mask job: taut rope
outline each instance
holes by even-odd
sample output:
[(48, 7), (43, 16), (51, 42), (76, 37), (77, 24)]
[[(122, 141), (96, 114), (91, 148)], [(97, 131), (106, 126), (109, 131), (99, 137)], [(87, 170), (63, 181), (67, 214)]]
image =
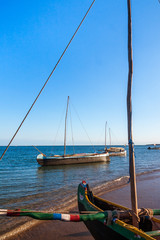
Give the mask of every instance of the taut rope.
[(38, 94), (36, 98), (28, 111), (18, 128), (13, 136), (5, 150), (2, 155), (0, 159), (1, 160), (5, 154), (12, 142), (15, 137), (23, 124), (25, 120), (29, 114), (39, 97), (46, 85), (52, 75), (62, 58), (72, 41), (79, 29), (86, 17), (93, 5), (95, 1), (96, 0), (93, 0), (92, 4), (90, 6), (85, 15), (81, 21), (79, 25), (71, 38), (68, 44), (64, 50), (62, 54), (56, 64), (46, 81), (42, 88)]

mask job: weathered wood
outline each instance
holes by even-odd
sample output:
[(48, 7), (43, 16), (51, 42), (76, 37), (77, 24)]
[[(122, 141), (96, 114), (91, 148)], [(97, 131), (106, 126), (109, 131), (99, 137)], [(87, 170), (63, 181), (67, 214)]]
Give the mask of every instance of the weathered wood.
[(128, 122), (128, 132), (129, 152), (129, 156), (130, 176), (131, 196), (132, 210), (133, 210), (135, 214), (134, 214), (132, 219), (133, 223), (134, 226), (138, 226), (138, 222), (137, 218), (138, 214), (137, 208), (138, 210), (137, 198), (136, 179), (135, 168), (135, 164), (134, 149), (132, 135), (132, 103), (131, 99), (132, 81), (133, 69), (132, 50), (132, 32), (131, 13), (131, 4), (130, 0), (127, 0), (128, 10), (128, 61), (129, 65), (128, 80), (127, 100), (127, 104)]
[(105, 124), (105, 150), (107, 150), (106, 143), (107, 130), (107, 121)]
[(110, 143), (110, 147), (111, 145), (111, 138), (110, 127), (109, 129), (109, 133)]
[(95, 153), (92, 153), (88, 154), (76, 154), (72, 155), (58, 156), (45, 157), (43, 154), (39, 154), (37, 157), (37, 161), (40, 165), (45, 166), (54, 166), (59, 165), (57, 166), (63, 165), (80, 164), (102, 162), (106, 162), (110, 161), (109, 154), (107, 153), (103, 153), (97, 154), (99, 153), (93, 154)]
[(69, 97), (68, 95), (67, 106), (66, 112), (65, 123), (65, 127), (64, 140), (64, 155), (66, 155), (66, 133), (67, 121), (68, 109), (69, 101)]

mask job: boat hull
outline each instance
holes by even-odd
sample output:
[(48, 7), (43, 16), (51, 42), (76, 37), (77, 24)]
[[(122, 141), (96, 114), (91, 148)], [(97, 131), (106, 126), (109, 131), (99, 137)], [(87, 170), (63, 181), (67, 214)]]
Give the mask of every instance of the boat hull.
[(111, 147), (107, 149), (107, 151), (109, 154), (109, 156), (126, 156), (127, 154), (126, 150), (124, 148), (120, 147)]
[(63, 165), (80, 164), (91, 163), (102, 162), (106, 162), (110, 161), (108, 152), (104, 154), (82, 154), (84, 155), (79, 154), (71, 155), (67, 156), (67, 155), (63, 157), (62, 156), (56, 157), (55, 156), (51, 157), (46, 157), (42, 154), (39, 154), (37, 157), (37, 161), (40, 165), (45, 166), (52, 166)]
[(125, 149), (124, 151), (120, 152), (109, 152), (109, 156), (124, 156), (124, 158), (127, 154)]
[(148, 150), (160, 150), (160, 147), (148, 147)]
[[(127, 219), (123, 221), (120, 220), (115, 218), (116, 219), (112, 220), (111, 219), (109, 223), (107, 219), (100, 219), (92, 221), (85, 221), (84, 223), (94, 238), (94, 239), (99, 240), (114, 240), (139, 239), (145, 239), (149, 240), (150, 239), (154, 239), (146, 234), (145, 232), (131, 225), (132, 221), (131, 219)], [(127, 208), (119, 205), (105, 200), (98, 197), (92, 194), (93, 193), (89, 190), (88, 183), (87, 185), (84, 181), (79, 185), (78, 190), (78, 207), (81, 214), (85, 214), (97, 212), (110, 211), (118, 210), (119, 211), (125, 211), (130, 210)], [(141, 229), (147, 229), (144, 231), (151, 231), (151, 227), (146, 226), (146, 223), (140, 226)]]
[[(120, 240), (124, 240), (128, 239), (124, 237), (117, 233), (113, 230), (108, 227), (103, 223), (101, 221), (95, 220), (93, 221), (88, 221), (84, 222), (86, 226), (94, 238), (94, 239), (99, 240), (107, 240), (105, 239), (110, 240), (108, 239), (112, 240), (116, 239)], [(84, 205), (80, 203), (78, 204), (79, 210), (80, 212), (84, 211), (88, 211), (87, 210), (84, 206)]]

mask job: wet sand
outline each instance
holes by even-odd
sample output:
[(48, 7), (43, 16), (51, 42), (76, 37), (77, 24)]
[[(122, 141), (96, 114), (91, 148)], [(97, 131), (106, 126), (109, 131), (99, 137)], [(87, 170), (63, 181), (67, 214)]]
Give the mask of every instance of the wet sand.
[[(78, 223), (65, 222), (57, 221), (43, 221), (36, 225), (30, 228), (25, 231), (20, 233), (16, 236), (5, 238), (8, 240), (47, 240), (52, 240), (50, 239), (59, 240), (93, 240), (93, 238), (85, 226), (82, 222)], [(138, 176), (137, 181), (138, 203), (139, 208), (143, 207), (159, 209), (160, 207), (160, 191), (159, 187), (160, 181), (160, 172), (154, 172), (154, 173)], [(115, 202), (128, 207), (131, 207), (130, 200), (130, 186), (129, 184), (120, 188), (110, 191), (109, 191), (99, 197), (107, 199), (107, 200)], [(77, 210), (74, 208), (73, 211)]]

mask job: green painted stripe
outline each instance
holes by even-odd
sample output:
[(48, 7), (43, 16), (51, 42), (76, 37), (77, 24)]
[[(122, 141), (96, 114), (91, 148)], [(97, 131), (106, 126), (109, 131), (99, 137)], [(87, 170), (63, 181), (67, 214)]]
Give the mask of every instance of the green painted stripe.
[(152, 236), (159, 236), (160, 234), (160, 230), (156, 230), (158, 231), (154, 231), (146, 232), (147, 235)]
[(53, 220), (53, 213), (46, 213), (32, 212), (30, 210), (26, 209), (21, 209), (20, 216), (27, 216), (31, 217), (35, 219), (44, 220)]

